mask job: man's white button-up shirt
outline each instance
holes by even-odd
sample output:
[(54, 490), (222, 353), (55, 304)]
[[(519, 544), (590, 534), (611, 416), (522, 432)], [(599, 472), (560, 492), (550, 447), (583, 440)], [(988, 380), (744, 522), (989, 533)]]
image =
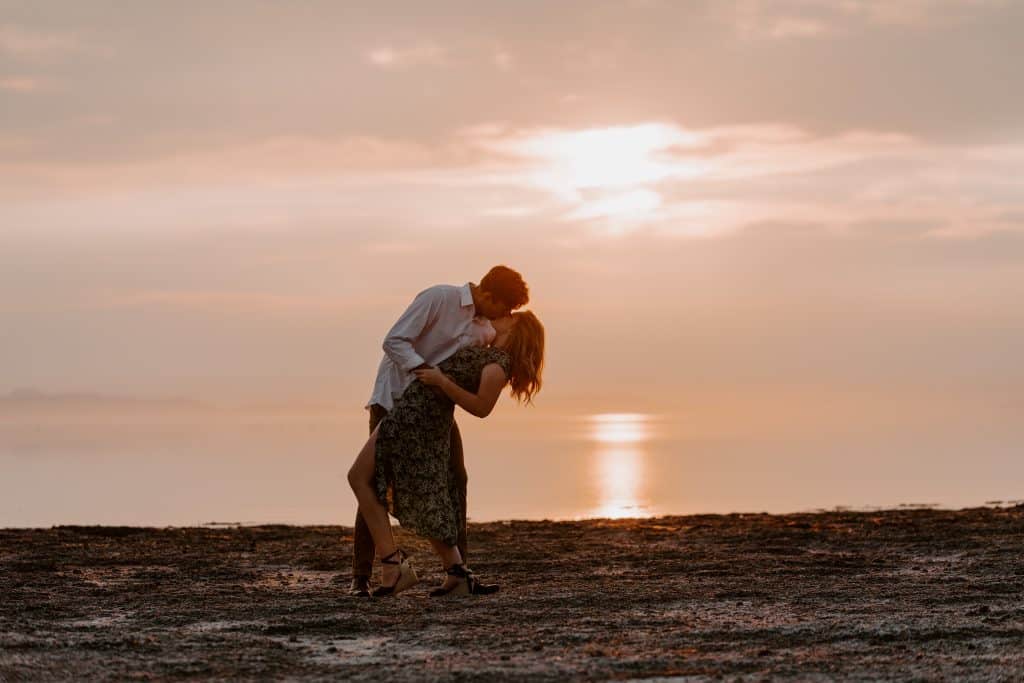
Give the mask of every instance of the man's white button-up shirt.
[(463, 347), (480, 342), (480, 326), (473, 324), (475, 308), (469, 283), (463, 286), (439, 285), (428, 288), (418, 295), (389, 331), (383, 343), (384, 357), (380, 363), (372, 395), (367, 406), (377, 404), (390, 411), (395, 401), (415, 378), (411, 370), (423, 364), (436, 365)]

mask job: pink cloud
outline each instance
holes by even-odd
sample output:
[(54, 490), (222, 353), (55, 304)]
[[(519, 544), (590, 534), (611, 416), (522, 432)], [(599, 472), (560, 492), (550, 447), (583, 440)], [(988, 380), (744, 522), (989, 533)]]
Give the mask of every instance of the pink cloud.
[(848, 33), (860, 26), (894, 26), (916, 29), (953, 25), (966, 20), (984, 10), (1007, 5), (1009, 0), (735, 0), (735, 2), (718, 4), (715, 11), (727, 22), (732, 24), (735, 31), (741, 38), (778, 40), (815, 38)]
[(433, 43), (421, 43), (402, 47), (388, 46), (383, 46), (372, 49), (365, 54), (366, 60), (374, 66), (385, 69), (400, 69), (423, 65), (441, 65), (446, 63), (447, 57), (447, 50)]
[(282, 295), (257, 292), (171, 290), (141, 290), (99, 293), (89, 297), (88, 307), (98, 309), (149, 309), (172, 310), (212, 313), (251, 314), (311, 313), (338, 315), (357, 307), (349, 296), (308, 296)]
[(666, 122), (643, 122), (628, 127), (519, 129), (498, 123), (480, 124), (428, 144), (364, 137), (337, 138), (279, 137), (244, 145), (130, 163), (0, 163), (0, 187), (8, 199), (0, 213), (3, 223), (39, 231), (59, 224), (64, 230), (186, 230), (212, 225), (265, 226), (370, 220), (450, 230), (499, 221), (578, 224), (604, 234), (644, 228), (680, 235), (718, 236), (758, 221), (813, 223), (834, 231), (864, 221), (923, 221), (935, 226), (934, 234), (973, 234), (1016, 227), (1004, 217), (1024, 211), (1024, 176), (1024, 144), (964, 147), (934, 145), (903, 134), (865, 130), (819, 135), (791, 126), (770, 123), (693, 129)]
[(44, 83), (40, 79), (23, 76), (11, 76), (13, 77), (0, 78), (0, 89), (11, 92), (28, 93), (38, 91), (44, 89)]
[(48, 61), (82, 53), (105, 55), (109, 56), (113, 50), (107, 45), (102, 45), (93, 40), (86, 40), (78, 32), (49, 30), (42, 30), (15, 24), (0, 24), (0, 54), (5, 54), (16, 59), (31, 61)]

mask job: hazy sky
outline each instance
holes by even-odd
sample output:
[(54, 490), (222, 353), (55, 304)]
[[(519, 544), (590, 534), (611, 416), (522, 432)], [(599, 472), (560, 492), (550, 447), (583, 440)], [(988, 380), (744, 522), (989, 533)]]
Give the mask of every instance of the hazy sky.
[(1024, 385), (1024, 87), (1024, 3), (977, 0), (458, 2), (0, 2), (0, 392), (17, 387), (224, 399), (312, 397), (360, 404), (369, 394), (384, 332), (416, 292), (432, 283), (476, 280), (493, 264), (506, 263), (524, 272), (550, 336), (546, 401), (614, 411), (758, 386), (841, 391), (850, 386), (993, 396)]

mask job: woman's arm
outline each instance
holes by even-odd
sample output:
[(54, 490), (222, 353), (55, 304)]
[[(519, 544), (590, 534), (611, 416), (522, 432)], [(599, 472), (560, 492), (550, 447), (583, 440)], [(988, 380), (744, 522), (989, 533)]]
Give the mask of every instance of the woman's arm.
[(472, 415), (482, 418), (487, 417), (491, 412), (507, 380), (504, 372), (500, 365), (493, 363), (485, 366), (482, 371), (478, 393), (474, 394), (460, 387), (446, 375), (437, 368), (430, 368), (414, 371), (418, 379), (425, 384), (438, 387), (454, 402)]

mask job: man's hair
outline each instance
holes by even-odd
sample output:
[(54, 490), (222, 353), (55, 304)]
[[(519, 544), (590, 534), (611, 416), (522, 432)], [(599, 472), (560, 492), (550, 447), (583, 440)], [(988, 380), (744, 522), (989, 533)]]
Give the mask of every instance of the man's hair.
[(510, 310), (515, 310), (528, 303), (529, 299), (529, 290), (520, 273), (503, 265), (499, 265), (494, 267), (484, 276), (479, 285), (480, 289), (489, 292), (493, 298), (498, 300), (509, 306)]

